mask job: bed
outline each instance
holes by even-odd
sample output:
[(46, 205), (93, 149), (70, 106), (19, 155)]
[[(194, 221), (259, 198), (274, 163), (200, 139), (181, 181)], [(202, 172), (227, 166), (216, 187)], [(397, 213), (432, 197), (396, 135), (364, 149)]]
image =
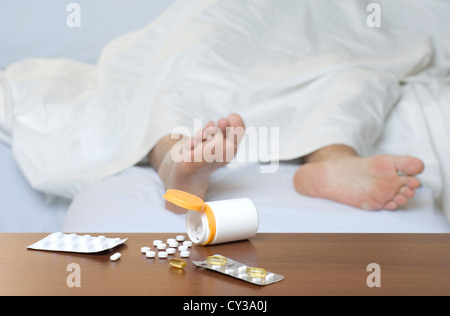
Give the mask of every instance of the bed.
[[(18, 167), (8, 144), (0, 144), (0, 189), (1, 194), (0, 231), (5, 232), (177, 232), (184, 231), (184, 215), (172, 213), (164, 209), (163, 186), (156, 172), (148, 166), (136, 165), (97, 182), (70, 199), (44, 194), (32, 188)], [(280, 163), (278, 172), (266, 174), (258, 172), (260, 163), (249, 163), (241, 165), (232, 165), (214, 172), (206, 201), (244, 197), (251, 198), (257, 207), (260, 218), (259, 232), (359, 232), (382, 233), (450, 233), (450, 226), (442, 211), (442, 205), (436, 203), (436, 191), (441, 190), (433, 186), (436, 181), (426, 181), (447, 173), (438, 162), (431, 161), (424, 176), (424, 184), (409, 203), (397, 211), (365, 211), (330, 201), (302, 196), (295, 191), (292, 184), (292, 176), (299, 165), (299, 161), (291, 160)], [(81, 28), (69, 28), (64, 24), (68, 13), (61, 1), (46, 1), (30, 1), (27, 5), (10, 1), (0, 3), (0, 42), (4, 43), (0, 57), (0, 65), (3, 69), (12, 63), (29, 57), (68, 58), (92, 64), (96, 62), (101, 49), (109, 41), (116, 37), (144, 26), (157, 17), (176, 1), (77, 1), (81, 9)], [(417, 113), (410, 109), (419, 104), (429, 104), (437, 97), (442, 104), (449, 90), (442, 89), (430, 95), (405, 87), (403, 91), (403, 98), (388, 120), (385, 132), (389, 141), (379, 143), (378, 150), (396, 153), (396, 144), (402, 142), (404, 148), (409, 148), (409, 153), (420, 156), (424, 151), (431, 151), (437, 146), (444, 149), (438, 153), (448, 152), (449, 129), (442, 117), (449, 117), (448, 102), (442, 107), (444, 112), (437, 112), (428, 107), (426, 120), (417, 121)], [(391, 133), (399, 122), (396, 118), (402, 117), (411, 127), (407, 134)], [(7, 17), (19, 12), (21, 17), (13, 20)], [(33, 14), (37, 9), (46, 13), (41, 16)]]

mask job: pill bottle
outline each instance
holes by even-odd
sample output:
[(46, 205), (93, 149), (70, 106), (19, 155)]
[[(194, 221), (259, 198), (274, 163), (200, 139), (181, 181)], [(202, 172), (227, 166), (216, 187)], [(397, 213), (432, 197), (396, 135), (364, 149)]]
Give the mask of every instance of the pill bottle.
[(168, 190), (164, 196), (166, 200), (180, 207), (187, 209), (186, 218), (186, 228), (188, 236), (194, 244), (201, 245), (210, 245), (248, 239), (254, 237), (257, 232), (259, 223), (258, 214), (255, 206), (251, 200), (247, 198), (232, 199), (210, 202), (205, 202), (201, 199), (193, 195), (183, 191), (177, 190)]

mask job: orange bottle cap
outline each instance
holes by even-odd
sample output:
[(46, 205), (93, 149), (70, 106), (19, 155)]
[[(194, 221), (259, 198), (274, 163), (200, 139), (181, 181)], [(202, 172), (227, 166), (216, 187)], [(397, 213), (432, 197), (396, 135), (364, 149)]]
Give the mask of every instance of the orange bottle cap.
[(202, 211), (204, 207), (205, 203), (202, 199), (196, 196), (186, 192), (173, 189), (169, 189), (163, 197), (168, 201), (178, 206), (189, 210), (198, 211)]

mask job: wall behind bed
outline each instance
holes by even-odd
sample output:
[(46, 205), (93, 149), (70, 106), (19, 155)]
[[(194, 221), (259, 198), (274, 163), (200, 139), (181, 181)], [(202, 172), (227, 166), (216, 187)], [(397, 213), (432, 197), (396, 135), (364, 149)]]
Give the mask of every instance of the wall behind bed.
[[(102, 49), (106, 43), (118, 36), (145, 26), (153, 20), (172, 4), (176, 0), (1, 0), (0, 5), (0, 69), (4, 69), (10, 64), (30, 57), (49, 58), (68, 58), (90, 63), (95, 63)], [(77, 3), (80, 8), (80, 27), (69, 27), (66, 22), (69, 15), (76, 12), (73, 10), (65, 11), (70, 3)]]

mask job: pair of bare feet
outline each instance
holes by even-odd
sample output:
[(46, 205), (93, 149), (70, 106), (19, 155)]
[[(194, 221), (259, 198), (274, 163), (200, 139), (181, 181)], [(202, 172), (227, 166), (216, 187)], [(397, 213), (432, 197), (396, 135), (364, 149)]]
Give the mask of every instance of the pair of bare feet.
[[(410, 156), (379, 155), (366, 158), (359, 157), (352, 148), (342, 145), (330, 145), (304, 157), (303, 163), (293, 176), (293, 183), (296, 190), (304, 195), (332, 200), (358, 208), (369, 210), (378, 210), (383, 209), (394, 210), (403, 205), (415, 195), (415, 191), (420, 185), (420, 181), (415, 177), (424, 170), (424, 165), (421, 160)], [(228, 131), (244, 130), (245, 125), (241, 117), (236, 114), (231, 114), (228, 118), (220, 120), (216, 123), (210, 122), (194, 137), (180, 141), (171, 139), (169, 135), (160, 141), (149, 154), (149, 162), (157, 171), (167, 189), (179, 189), (193, 194), (201, 198), (205, 197), (208, 187), (211, 174), (216, 170), (226, 165), (236, 153), (238, 144), (243, 135), (239, 133), (227, 138)], [(214, 154), (214, 149), (223, 154), (223, 160), (209, 161), (203, 159), (195, 161), (194, 157), (199, 155), (206, 145), (211, 147)], [(174, 161), (171, 152), (175, 145), (181, 145), (191, 159), (180, 161)], [(167, 202), (166, 208), (176, 212), (185, 212), (172, 204)]]

